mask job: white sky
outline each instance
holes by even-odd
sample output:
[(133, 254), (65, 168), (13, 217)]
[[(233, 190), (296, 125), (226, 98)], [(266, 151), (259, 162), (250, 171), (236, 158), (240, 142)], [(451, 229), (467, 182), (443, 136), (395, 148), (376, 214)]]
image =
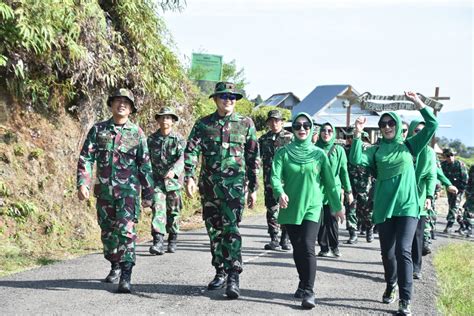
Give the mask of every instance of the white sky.
[(412, 89), (427, 96), (433, 96), (435, 87), (439, 85), (441, 96), (451, 96), (451, 101), (442, 101), (445, 105), (443, 112), (473, 108), (473, 6), (471, 0), (320, 0), (187, 0), (187, 5), (183, 12), (166, 12), (164, 17), (176, 45), (178, 54), (184, 62), (194, 52), (202, 52), (224, 56), (224, 61), (228, 62), (235, 58), (238, 68), (244, 67), (247, 81), (247, 92), (252, 99), (259, 93), (265, 99), (274, 93), (291, 91), (302, 99), (318, 85), (333, 84), (351, 84), (360, 93), (368, 91), (374, 94), (401, 94), (404, 90)]

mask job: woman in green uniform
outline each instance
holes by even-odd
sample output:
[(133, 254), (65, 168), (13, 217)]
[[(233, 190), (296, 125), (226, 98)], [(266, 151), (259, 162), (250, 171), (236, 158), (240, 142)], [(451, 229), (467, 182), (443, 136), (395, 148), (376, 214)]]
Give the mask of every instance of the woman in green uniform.
[(413, 283), (413, 266), (411, 254), (412, 244), (420, 213), (419, 202), (413, 157), (417, 156), (428, 143), (435, 132), (438, 125), (436, 118), (414, 92), (405, 92), (406, 97), (413, 102), (422, 115), (425, 121), (425, 128), (416, 135), (404, 141), (402, 137), (402, 123), (399, 115), (393, 112), (388, 112), (382, 115), (379, 124), (383, 138), (379, 144), (363, 150), (360, 136), (366, 122), (366, 118), (360, 116), (356, 121), (354, 139), (349, 156), (349, 162), (371, 168), (376, 175), (376, 183), (374, 200), (373, 219), (378, 228), (385, 275), (386, 289), (383, 295), (383, 303), (390, 303), (395, 301), (397, 282), (399, 287), (399, 314), (411, 315), (410, 305)]
[(314, 285), (316, 270), (315, 244), (318, 233), (320, 218), (324, 197), (322, 186), (326, 188), (325, 192), (333, 215), (343, 223), (344, 218), (338, 192), (335, 187), (335, 182), (328, 159), (324, 151), (317, 147), (311, 142), (314, 125), (309, 115), (305, 113), (299, 113), (295, 118), (292, 125), (294, 136), (293, 141), (276, 152), (272, 166), (272, 176), (271, 181), (275, 198), (279, 201), (280, 207), (278, 222), (286, 226), (293, 248), (293, 256), (300, 280), (295, 296), (302, 299), (302, 307), (311, 308), (315, 307)]

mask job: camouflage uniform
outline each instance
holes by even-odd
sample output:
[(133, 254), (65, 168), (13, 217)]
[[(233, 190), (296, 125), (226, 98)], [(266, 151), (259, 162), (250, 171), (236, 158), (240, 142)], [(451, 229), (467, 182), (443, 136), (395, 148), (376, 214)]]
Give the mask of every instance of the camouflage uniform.
[(474, 166), (471, 166), (469, 170), (469, 176), (468, 183), (466, 189), (466, 200), (463, 206), (464, 210), (463, 217), (464, 229), (463, 233), (467, 236), (472, 236), (472, 227), (474, 223)]
[(197, 121), (190, 133), (185, 151), (185, 179), (190, 177), (194, 178), (199, 157), (202, 152), (202, 161), (200, 175), (198, 184), (203, 211), (203, 218), (211, 243), (212, 264), (217, 270), (223, 266), (226, 271), (240, 273), (242, 269), (241, 244), (241, 237), (238, 226), (241, 219), (245, 201), (244, 187), (247, 180), (249, 193), (253, 193), (257, 188), (258, 156), (258, 145), (254, 123), (250, 118), (242, 116), (234, 112), (230, 116), (220, 117), (216, 112)]
[(460, 204), (464, 194), (467, 184), (468, 180), (468, 176), (466, 167), (463, 162), (456, 160), (452, 163), (447, 162), (449, 161), (442, 161), (441, 166), (443, 171), (446, 176), (458, 190), (458, 194), (455, 194), (448, 192), (448, 199), (449, 209), (447, 217), (447, 223), (446, 231), (453, 226), (455, 220), (459, 223), (462, 230), (463, 226), (462, 217), (460, 211)]
[(115, 126), (112, 118), (94, 125), (89, 132), (81, 151), (77, 171), (77, 186), (86, 185), (89, 189), (91, 184), (93, 165), (97, 160), (97, 176), (93, 191), (98, 200), (96, 204), (98, 220), (101, 230), (101, 236), (105, 258), (112, 263), (123, 262), (135, 263), (135, 242), (137, 237), (135, 225), (138, 221), (140, 210), (139, 195), (141, 190), (143, 200), (151, 200), (153, 196), (153, 183), (151, 165), (145, 136), (142, 130), (136, 125), (128, 121), (121, 127)]
[(264, 190), (265, 200), (265, 205), (267, 209), (266, 215), (268, 227), (268, 232), (271, 236), (278, 235), (279, 231), (279, 226), (277, 222), (279, 207), (279, 202), (274, 198), (271, 183), (271, 173), (273, 157), (277, 149), (291, 142), (293, 134), (283, 129), (278, 133), (274, 133), (270, 131), (260, 137), (258, 141), (259, 142), (260, 156), (262, 160), (263, 176), (265, 191)]
[[(148, 137), (147, 141), (151, 159), (156, 194), (152, 207), (152, 221), (151, 225), (152, 235), (169, 233), (174, 235), (179, 233), (179, 217), (182, 206), (181, 189), (183, 180), (184, 160), (184, 150), (186, 146), (185, 140), (179, 133), (172, 132), (164, 137), (159, 130)], [(174, 173), (175, 177), (171, 179), (164, 178), (171, 169)]]

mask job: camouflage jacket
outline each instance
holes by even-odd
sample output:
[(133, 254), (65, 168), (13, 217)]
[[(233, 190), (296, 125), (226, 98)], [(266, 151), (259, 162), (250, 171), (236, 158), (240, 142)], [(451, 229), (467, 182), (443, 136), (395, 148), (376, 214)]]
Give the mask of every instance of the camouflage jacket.
[[(372, 179), (370, 169), (364, 167), (360, 165), (353, 165), (348, 161), (347, 165), (348, 169), (349, 177), (354, 196), (358, 193), (360, 194), (364, 193), (368, 193), (371, 187)], [(351, 146), (343, 146), (348, 156), (350, 151)], [(365, 148), (369, 146), (364, 143), (363, 146)]]
[(468, 180), (468, 176), (467, 169), (464, 163), (459, 160), (455, 160), (452, 164), (447, 161), (441, 162), (441, 166), (444, 174), (460, 192), (463, 192), (466, 188)]
[[(153, 175), (155, 186), (159, 183), (163, 184), (167, 192), (178, 190), (181, 188), (183, 180), (184, 160), (184, 151), (186, 144), (183, 138), (180, 134), (173, 132), (166, 136), (163, 136), (158, 129), (157, 131), (149, 136), (147, 140), (152, 165)], [(167, 173), (172, 170), (176, 176), (171, 179), (164, 179)]]
[(272, 163), (274, 155), (276, 150), (286, 145), (292, 141), (293, 134), (283, 129), (278, 133), (274, 133), (271, 131), (269, 131), (260, 137), (258, 141), (259, 145), (260, 155), (262, 162), (264, 181), (266, 183), (270, 183), (271, 179), (270, 180), (271, 175)]
[(468, 183), (466, 189), (466, 200), (464, 205), (463, 206), (466, 210), (470, 212), (474, 212), (474, 165), (470, 167), (469, 172), (469, 176)]
[(200, 177), (206, 177), (213, 183), (221, 183), (228, 184), (237, 181), (248, 181), (248, 190), (253, 193), (257, 188), (257, 176), (259, 165), (258, 159), (259, 153), (256, 131), (253, 121), (249, 118), (236, 113), (230, 115), (223, 118), (218, 116), (217, 112), (198, 120), (195, 124), (189, 136), (184, 156), (185, 162), (185, 178), (194, 177), (199, 156), (202, 154), (202, 160)]
[(79, 158), (77, 170), (77, 186), (86, 185), (90, 190), (93, 166), (97, 160), (97, 178), (94, 187), (94, 195), (103, 198), (123, 198), (129, 196), (138, 196), (141, 190), (142, 198), (146, 200), (151, 200), (154, 192), (153, 187), (152, 170), (145, 136), (142, 130), (136, 125), (128, 121), (121, 127), (115, 127), (112, 118), (106, 121), (95, 124), (90, 130), (84, 143)]

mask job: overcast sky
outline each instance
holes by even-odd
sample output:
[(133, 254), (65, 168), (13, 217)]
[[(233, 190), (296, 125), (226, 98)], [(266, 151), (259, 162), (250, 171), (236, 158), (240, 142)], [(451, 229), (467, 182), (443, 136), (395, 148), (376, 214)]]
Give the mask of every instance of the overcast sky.
[(238, 67), (243, 67), (248, 81), (247, 92), (253, 99), (258, 93), (265, 99), (274, 93), (291, 91), (302, 99), (318, 85), (339, 84), (350, 84), (360, 93), (368, 91), (374, 94), (401, 94), (404, 90), (412, 89), (427, 96), (433, 96), (436, 85), (440, 87), (441, 96), (451, 96), (451, 101), (445, 101), (445, 110), (449, 111), (473, 108), (473, 30), (472, 23), (473, 9), (471, 0), (345, 0), (187, 0), (187, 7), (181, 12), (166, 12), (164, 17), (175, 43), (177, 52), (183, 62), (194, 52), (202, 52), (224, 56), (224, 61), (236, 60)]

